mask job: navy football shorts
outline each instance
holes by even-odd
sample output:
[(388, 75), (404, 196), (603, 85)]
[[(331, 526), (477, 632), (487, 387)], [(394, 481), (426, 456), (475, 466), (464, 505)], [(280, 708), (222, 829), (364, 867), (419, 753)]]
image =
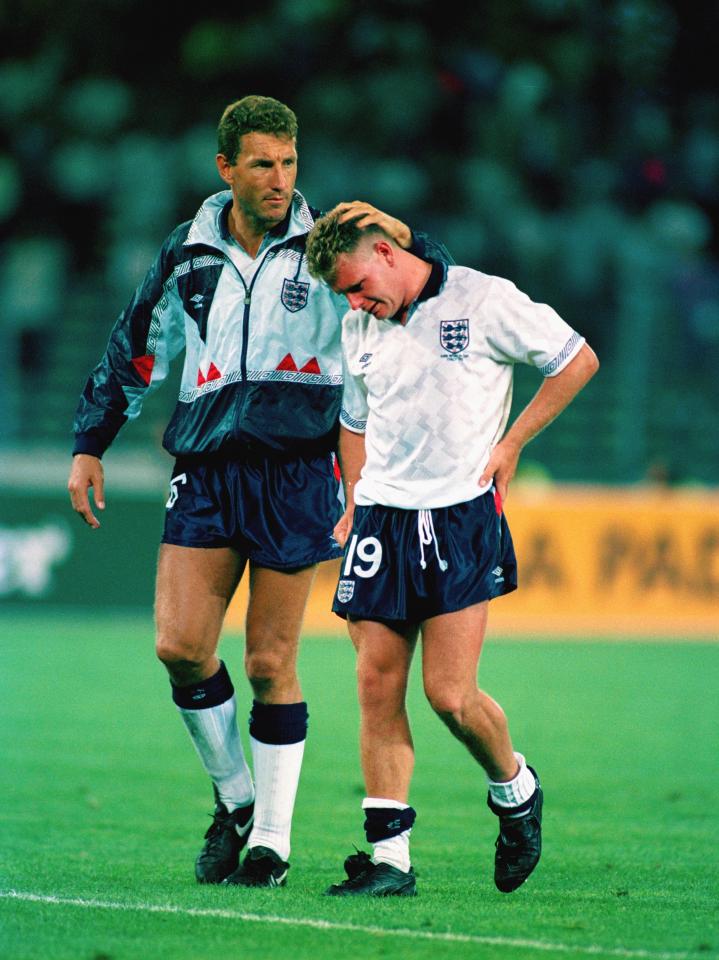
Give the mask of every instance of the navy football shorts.
[(517, 586), (516, 558), (511, 536), (498, 496), (489, 491), (469, 501), (431, 510), (408, 510), (378, 505), (356, 507), (351, 532), (347, 541), (332, 609), (342, 618), (375, 620), (390, 623), (418, 623), (437, 615), (456, 611), (515, 590)]
[(332, 454), (286, 460), (256, 459), (248, 461), (225, 458), (178, 459), (172, 475), (162, 542), (181, 546), (207, 548), (231, 547), (257, 565), (282, 570), (296, 569), (341, 556), (341, 549), (332, 536), (333, 529), (342, 512)]

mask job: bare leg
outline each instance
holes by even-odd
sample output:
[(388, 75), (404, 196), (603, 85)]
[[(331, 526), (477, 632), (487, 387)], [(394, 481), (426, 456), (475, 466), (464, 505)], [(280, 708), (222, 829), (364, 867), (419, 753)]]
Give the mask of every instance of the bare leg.
[(229, 674), (221, 669), (216, 653), (224, 615), (244, 569), (244, 561), (230, 548), (202, 549), (163, 544), (160, 549), (156, 596), (157, 654), (168, 670), (173, 686), (173, 698), (204, 768), (214, 785), (216, 804), (213, 822), (195, 866), (196, 879), (202, 883), (219, 883), (237, 867), (239, 856), (250, 830), (254, 790), (251, 773), (245, 759), (237, 726), (236, 700)]
[(213, 676), (220, 667), (216, 652), (224, 615), (244, 570), (245, 562), (231, 548), (201, 549), (162, 544), (159, 551), (155, 612), (157, 632), (156, 648), (158, 657), (165, 665), (174, 684), (178, 686), (189, 686)]
[(302, 697), (297, 671), (297, 658), (302, 622), (307, 601), (317, 568), (313, 566), (289, 573), (251, 565), (250, 574), (250, 599), (247, 613), (245, 667), (256, 699), (262, 703), (275, 704), (297, 703)]
[(367, 796), (394, 799), (406, 804), (414, 763), (414, 750), (405, 703), (408, 673), (416, 642), (417, 629), (409, 626), (406, 635), (399, 634), (383, 624), (371, 621), (350, 621), (348, 625), (351, 639), (357, 651), (358, 686), (361, 715), (360, 749)]
[(513, 752), (506, 716), (498, 703), (477, 687), (476, 677), (487, 621), (488, 601), (460, 611), (431, 618), (423, 624), (423, 672), (425, 692), (432, 707), (456, 737), (465, 745), (493, 781), (509, 781), (517, 774), (518, 764)]

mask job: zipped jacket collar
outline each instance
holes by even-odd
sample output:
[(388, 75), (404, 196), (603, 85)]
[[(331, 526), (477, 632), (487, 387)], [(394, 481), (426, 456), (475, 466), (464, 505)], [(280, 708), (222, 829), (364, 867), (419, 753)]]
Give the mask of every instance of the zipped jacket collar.
[[(227, 190), (215, 194), (207, 198), (197, 213), (184, 242), (184, 247), (199, 244), (221, 249), (227, 232), (226, 219), (226, 209), (232, 201), (232, 192)], [(314, 225), (314, 219), (305, 198), (296, 189), (286, 218), (268, 233), (273, 239), (272, 246), (284, 243), (293, 238), (306, 235)]]

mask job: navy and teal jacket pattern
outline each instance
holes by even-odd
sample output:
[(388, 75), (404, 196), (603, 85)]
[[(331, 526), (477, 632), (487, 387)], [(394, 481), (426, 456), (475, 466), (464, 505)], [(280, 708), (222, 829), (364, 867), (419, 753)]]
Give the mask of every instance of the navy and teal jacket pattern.
[[(227, 252), (227, 215), (233, 199), (229, 190), (208, 197), (193, 220), (180, 225), (165, 240), (155, 261), (112, 330), (107, 350), (87, 381), (74, 419), (75, 452), (102, 456), (124, 423), (139, 416), (144, 398), (164, 381), (174, 358), (184, 350), (184, 365), (177, 404), (164, 434), (163, 445), (173, 456), (241, 455), (245, 452), (282, 455), (317, 454), (334, 449), (342, 395), (341, 319), (348, 308), (346, 299), (309, 275), (304, 254), (307, 235), (319, 215), (296, 190), (286, 219), (264, 237), (253, 278), (247, 283)], [(450, 260), (443, 247), (420, 235), (414, 235), (412, 252), (426, 259)]]

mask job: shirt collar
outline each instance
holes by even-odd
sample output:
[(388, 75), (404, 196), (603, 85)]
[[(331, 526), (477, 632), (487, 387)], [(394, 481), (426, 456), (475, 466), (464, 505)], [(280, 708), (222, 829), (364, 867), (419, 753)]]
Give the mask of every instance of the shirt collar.
[(440, 261), (430, 260), (431, 270), (428, 280), (414, 302), (419, 303), (436, 296), (440, 293), (441, 288), (445, 281), (446, 277), (446, 264)]
[[(228, 189), (208, 197), (197, 213), (191, 225), (184, 244), (188, 246), (196, 244), (203, 244), (216, 247), (229, 242), (228, 214), (232, 203), (232, 194)], [(263, 242), (268, 244), (279, 243), (307, 234), (314, 224), (314, 217), (303, 196), (295, 189), (287, 217), (266, 234)]]
[(432, 298), (439, 294), (446, 279), (447, 271), (447, 265), (441, 261), (429, 260), (431, 267), (430, 274), (424, 286), (413, 302), (409, 305), (404, 323), (407, 324), (414, 313), (423, 302)]

